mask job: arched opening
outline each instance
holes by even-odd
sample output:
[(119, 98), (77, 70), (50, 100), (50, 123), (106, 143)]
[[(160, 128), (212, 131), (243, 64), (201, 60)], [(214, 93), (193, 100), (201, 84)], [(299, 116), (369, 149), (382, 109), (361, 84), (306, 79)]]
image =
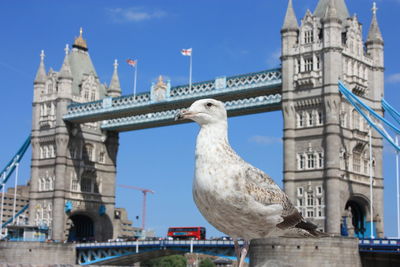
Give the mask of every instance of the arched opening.
[(78, 214), (79, 215), (74, 215), (70, 217), (71, 223), (70, 229), (69, 230), (68, 241), (77, 241), (81, 242), (90, 241), (94, 241), (94, 224), (92, 219), (86, 215)]
[(364, 238), (366, 235), (366, 223), (367, 209), (368, 203), (363, 203), (367, 201), (360, 198), (350, 198), (347, 202), (345, 206), (345, 210), (347, 211), (347, 215), (344, 219), (344, 224), (348, 231), (348, 236), (354, 236), (360, 238)]

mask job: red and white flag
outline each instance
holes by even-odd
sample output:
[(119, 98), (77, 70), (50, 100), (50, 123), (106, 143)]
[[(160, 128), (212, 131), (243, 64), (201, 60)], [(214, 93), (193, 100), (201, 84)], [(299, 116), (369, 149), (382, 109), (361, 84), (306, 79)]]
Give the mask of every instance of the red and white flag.
[(181, 54), (184, 56), (191, 56), (192, 54), (192, 48), (188, 48), (190, 49), (183, 49), (181, 50)]
[(136, 67), (137, 63), (137, 60), (127, 59), (126, 61), (130, 66), (135, 67)]

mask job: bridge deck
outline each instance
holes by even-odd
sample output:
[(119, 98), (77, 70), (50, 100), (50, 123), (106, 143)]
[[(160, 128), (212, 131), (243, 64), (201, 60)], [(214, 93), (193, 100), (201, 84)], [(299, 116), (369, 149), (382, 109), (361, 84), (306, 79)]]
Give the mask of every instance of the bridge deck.
[(173, 119), (176, 112), (181, 109), (186, 108), (196, 100), (203, 98), (214, 98), (225, 102), (228, 112), (228, 116), (233, 116), (277, 110), (281, 108), (281, 69), (275, 69), (229, 77), (221, 77), (211, 81), (202, 82), (193, 84), (191, 88), (187, 85), (168, 88), (165, 98), (161, 100), (156, 100), (152, 91), (136, 95), (136, 96), (131, 95), (114, 98), (106, 98), (98, 101), (86, 103), (75, 103), (70, 105), (66, 115), (62, 118), (66, 121), (74, 123), (82, 123), (98, 121), (102, 121), (101, 128), (106, 130), (121, 131), (125, 131), (183, 123), (182, 121), (177, 122)]

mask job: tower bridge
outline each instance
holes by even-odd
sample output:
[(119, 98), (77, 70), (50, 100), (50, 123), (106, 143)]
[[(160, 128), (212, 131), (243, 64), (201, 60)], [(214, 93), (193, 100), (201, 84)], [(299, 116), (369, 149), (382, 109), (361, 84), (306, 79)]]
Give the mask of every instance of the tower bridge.
[[(115, 193), (116, 161), (118, 150), (119, 132), (176, 124), (173, 118), (177, 110), (188, 107), (196, 99), (211, 97), (225, 102), (229, 116), (281, 110), (284, 122), (283, 133), (284, 161), (283, 171), (285, 192), (304, 216), (329, 233), (339, 234), (342, 226), (347, 224), (350, 234), (362, 237), (368, 234), (368, 225), (373, 224), (374, 235), (381, 237), (383, 233), (383, 182), (382, 161), (383, 145), (382, 138), (374, 132), (372, 137), (373, 157), (373, 187), (374, 201), (372, 205), (369, 193), (369, 159), (366, 148), (368, 141), (368, 129), (360, 116), (340, 94), (336, 85), (339, 78), (355, 93), (377, 112), (383, 114), (380, 102), (384, 89), (384, 43), (377, 21), (376, 8), (373, 12), (367, 39), (363, 41), (362, 28), (356, 16), (350, 17), (344, 0), (320, 0), (314, 13), (308, 10), (299, 24), (290, 0), (281, 31), (282, 48), (280, 69), (268, 70), (228, 77), (219, 77), (213, 80), (175, 87), (161, 79), (148, 92), (135, 95), (121, 96), (121, 88), (118, 75), (118, 64), (114, 64), (114, 73), (108, 86), (101, 83), (90, 58), (86, 41), (81, 34), (75, 40), (71, 50), (67, 47), (61, 70), (46, 72), (43, 52), (34, 82), (31, 143), (32, 147), (29, 218), (31, 224), (46, 224), (51, 230), (51, 238), (56, 240), (91, 239), (103, 241), (116, 237)], [(373, 204), (374, 216), (371, 221), (369, 211)]]

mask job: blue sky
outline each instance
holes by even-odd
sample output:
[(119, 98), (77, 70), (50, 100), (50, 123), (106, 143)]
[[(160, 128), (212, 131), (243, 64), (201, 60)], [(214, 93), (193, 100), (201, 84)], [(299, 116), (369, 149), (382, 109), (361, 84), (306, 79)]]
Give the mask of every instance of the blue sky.
[[(133, 82), (133, 71), (124, 61), (128, 58), (139, 59), (138, 74), (138, 92), (148, 91), (152, 82), (160, 75), (168, 76), (173, 86), (188, 83), (188, 58), (180, 55), (179, 49), (193, 47), (193, 82), (207, 80), (224, 75), (233, 75), (279, 67), (280, 41), (280, 31), (287, 5), (287, 0), (271, 1), (208, 0), (196, 1), (170, 0), (82, 1), (6, 0), (0, 2), (0, 20), (2, 40), (0, 44), (0, 86), (3, 94), (0, 108), (1, 138), (0, 166), (5, 165), (30, 132), (33, 81), (39, 62), (40, 51), (44, 48), (46, 69), (52, 68), (58, 71), (63, 61), (65, 44), (72, 44), (82, 26), (93, 63), (102, 82), (109, 83), (112, 75), (114, 58), (120, 60), (119, 73), (123, 94), (132, 94)], [(117, 183), (150, 188), (157, 193), (148, 196), (148, 226), (156, 231), (159, 236), (165, 236), (168, 226), (207, 226), (209, 237), (222, 235), (205, 221), (193, 203), (191, 192), (194, 166), (194, 147), (198, 126), (192, 123), (182, 125), (122, 133), (120, 137)], [(282, 185), (282, 120), (280, 111), (233, 118), (229, 119), (231, 144), (244, 159), (271, 175), (278, 184)], [(399, 18), (400, 0), (379, 0), (378, 20), (385, 40), (386, 80), (385, 97), (399, 110), (400, 64), (399, 56), (400, 37), (393, 23)], [(387, 146), (385, 153), (385, 235), (396, 236), (396, 214), (394, 152)], [(136, 226), (140, 224), (134, 217), (141, 214), (142, 193), (117, 187), (117, 205), (127, 209)], [(372, 0), (346, 1), (351, 14), (356, 13), (364, 27), (364, 37), (370, 25)], [(318, 0), (293, 0), (297, 18), (303, 17), (307, 9), (314, 10)], [(29, 179), (30, 151), (21, 165), (21, 178), (24, 183)]]

